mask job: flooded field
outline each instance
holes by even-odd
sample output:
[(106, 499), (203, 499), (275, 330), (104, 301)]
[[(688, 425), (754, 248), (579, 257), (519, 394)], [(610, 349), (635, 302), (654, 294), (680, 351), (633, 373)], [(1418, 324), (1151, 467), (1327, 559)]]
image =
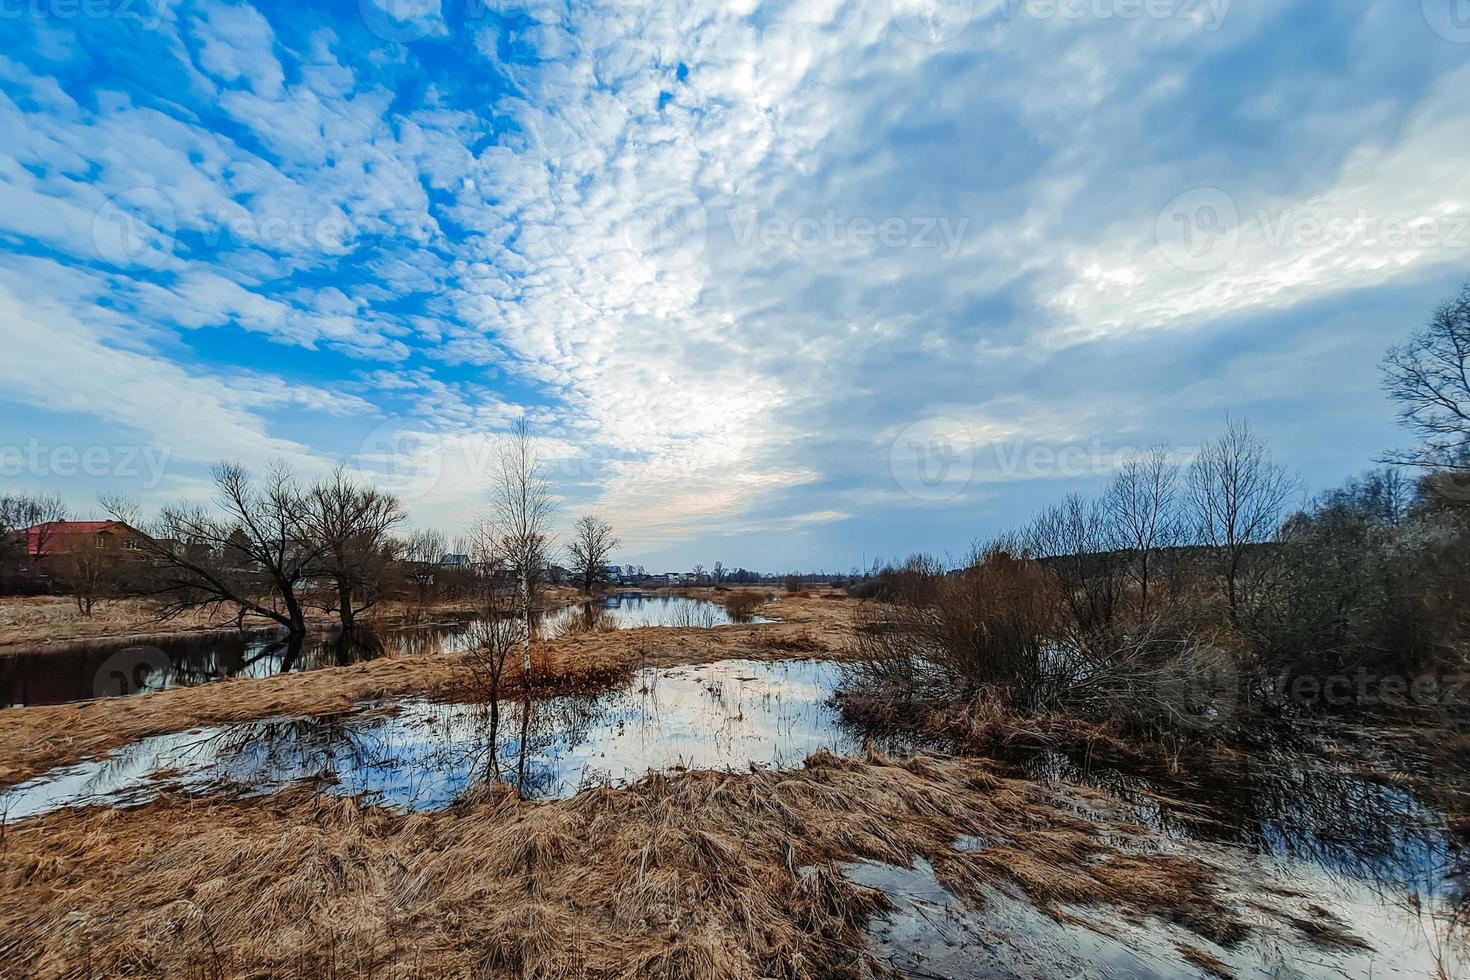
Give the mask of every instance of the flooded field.
[[(0, 811), (13, 820), (68, 805), (99, 803), (118, 805), (143, 801), (164, 789), (194, 792), (266, 793), (301, 780), (322, 780), (330, 792), (365, 796), (389, 806), (428, 810), (448, 805), (469, 786), (499, 774), (513, 779), (521, 748), (522, 704), (505, 703), (494, 739), (485, 706), (407, 701), (385, 708), (366, 706), (350, 714), (307, 719), (276, 719), (156, 736), (125, 747), (99, 760), (60, 770), (0, 793)], [(838, 754), (862, 752), (862, 740), (845, 729), (827, 701), (840, 673), (834, 664), (811, 661), (768, 663), (736, 660), (700, 666), (641, 670), (625, 688), (600, 695), (555, 697), (533, 703), (527, 740), (526, 788), (537, 796), (563, 796), (589, 784), (624, 784), (656, 769), (719, 768), (740, 771), (751, 765), (798, 766), (807, 755), (824, 748)]]
[[(1235, 881), (1269, 882), (1265, 890), (1231, 896), (1231, 908), (1261, 927), (1239, 946), (1218, 945), (1156, 916), (1122, 920), (1098, 908), (1064, 907), (1052, 916), (1004, 885), (985, 886), (983, 902), (958, 898), (922, 859), (907, 867), (860, 860), (840, 869), (850, 880), (887, 893), (895, 908), (869, 922), (866, 935), (877, 958), (906, 975), (929, 977), (1014, 976), (1454, 977), (1470, 975), (1465, 942), (1470, 864), (1459, 833), (1446, 814), (1408, 790), (1312, 754), (1286, 751), (1253, 755), (1204, 779), (1168, 784), (1117, 768), (1078, 765), (1058, 752), (1029, 753), (1007, 764), (1083, 818), (1148, 828), (1152, 848), (1202, 861)], [(495, 731), (483, 705), (415, 700), (361, 706), (345, 714), (198, 728), (138, 741), (97, 760), (53, 771), (0, 794), (0, 812), (8, 825), (70, 805), (138, 806), (161, 792), (255, 797), (302, 783), (400, 811), (444, 809), (475, 787), (498, 778), (515, 782), (524, 749), (524, 789), (538, 799), (567, 797), (589, 786), (627, 785), (654, 771), (706, 768), (740, 772), (753, 765), (791, 769), (822, 748), (838, 755), (861, 755), (871, 742), (843, 723), (830, 698), (843, 677), (840, 664), (822, 661), (762, 662), (734, 659), (705, 665), (640, 669), (626, 686), (596, 695), (555, 697), (534, 703), (528, 718), (518, 703), (505, 703)], [(955, 854), (975, 854), (1006, 843), (979, 834), (954, 840)], [(874, 747), (899, 755), (936, 746), (889, 742)]]
[[(381, 656), (405, 657), (462, 650), (473, 619), (462, 617), (449, 621), (389, 629), (348, 640), (335, 631), (320, 631), (292, 640), (273, 629), (239, 632), (227, 631), (159, 637), (143, 642), (132, 640), (78, 643), (0, 653), (0, 706), (56, 704), (209, 683), (228, 678), (259, 678), (287, 672), (342, 666)], [(717, 627), (734, 622), (721, 604), (674, 595), (617, 593), (592, 602), (574, 604), (547, 612), (538, 625), (546, 636), (581, 630), (682, 626)], [(765, 622), (757, 616), (743, 622)]]

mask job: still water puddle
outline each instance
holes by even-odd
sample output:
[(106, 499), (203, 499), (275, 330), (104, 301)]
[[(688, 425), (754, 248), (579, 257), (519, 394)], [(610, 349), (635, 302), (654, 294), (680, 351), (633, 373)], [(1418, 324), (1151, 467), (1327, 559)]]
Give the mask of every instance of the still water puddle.
[[(906, 976), (955, 978), (1070, 977), (1156, 978), (1188, 975), (1188, 970), (1174, 970), (1152, 960), (1143, 950), (1159, 945), (1150, 938), (1146, 944), (1130, 943), (1077, 926), (1064, 926), (1027, 902), (987, 888), (980, 904), (963, 903), (939, 882), (932, 867), (920, 857), (911, 869), (875, 862), (856, 862), (843, 866), (844, 875), (859, 885), (884, 891), (895, 908), (871, 922), (866, 933), (870, 949), (877, 958)], [(1096, 912), (1069, 908), (1068, 914), (1085, 920)]]
[[(1347, 885), (1306, 866), (1265, 862), (1254, 869), (1298, 894), (1260, 896), (1274, 913), (1266, 916), (1247, 908), (1245, 919), (1255, 927), (1247, 940), (1229, 949), (1155, 916), (1131, 921), (1097, 908), (1070, 906), (1060, 909), (1067, 921), (1049, 916), (1028, 901), (987, 887), (977, 902), (962, 901), (942, 885), (930, 864), (919, 858), (908, 868), (874, 862), (856, 862), (842, 867), (850, 881), (885, 892), (895, 908), (871, 920), (865, 932), (871, 952), (901, 975), (935, 978), (1001, 978), (1102, 977), (1141, 980), (1182, 977), (1337, 978), (1445, 978), (1470, 976), (1470, 961), (1463, 934), (1456, 932), (1445, 909), (1419, 906), (1362, 885)], [(1366, 942), (1367, 948), (1316, 945), (1282, 923), (1282, 913), (1306, 922), (1326, 917)], [(1190, 952), (1213, 960), (1211, 969), (1188, 957)]]
[[(289, 641), (274, 629), (162, 636), (143, 642), (135, 640), (89, 642), (0, 653), (0, 706), (55, 704), (199, 685), (229, 678), (255, 678), (346, 665), (382, 656), (403, 657), (462, 651), (470, 640), (471, 617), (452, 621), (387, 629), (351, 642), (335, 631), (322, 631)], [(588, 603), (579, 603), (549, 611), (537, 626), (546, 635), (592, 630), (687, 626), (715, 628), (735, 623), (722, 604), (675, 595), (616, 593)], [(769, 622), (759, 617), (746, 617), (740, 623)]]
[[(1130, 922), (1097, 909), (1066, 907), (1063, 923), (1014, 896), (988, 889), (980, 903), (967, 903), (948, 891), (922, 859), (909, 868), (869, 862), (845, 866), (848, 878), (886, 893), (896, 908), (870, 923), (867, 936), (873, 953), (904, 975), (928, 977), (1348, 977), (1470, 977), (1470, 893), (1466, 887), (1470, 857), (1441, 813), (1402, 788), (1373, 782), (1307, 755), (1260, 756), (1204, 787), (1163, 787), (1135, 774), (1105, 768), (1079, 769), (1059, 752), (1033, 755), (1022, 768), (1027, 777), (1055, 787), (1085, 817), (1105, 816), (1067, 787), (1080, 783), (1104, 789), (1124, 808), (1109, 815), (1149, 827), (1160, 835), (1149, 845), (1205, 861), (1239, 882), (1269, 882), (1270, 889), (1235, 895), (1230, 903), (1253, 930), (1246, 942), (1228, 949), (1156, 917)], [(1364, 944), (1317, 944), (1304, 933), (1320, 925), (1341, 928)], [(980, 837), (962, 836), (951, 845), (958, 856), (983, 851), (990, 843)], [(1185, 953), (1208, 957), (1219, 974)]]
[(737, 623), (765, 623), (771, 620), (757, 616), (732, 617), (725, 607), (718, 603), (676, 595), (636, 593), (612, 593), (594, 602), (574, 604), (548, 612), (541, 620), (541, 629), (548, 635), (591, 629), (623, 629), (653, 627), (678, 627), (717, 628)]
[[(308, 719), (280, 719), (199, 729), (145, 739), (94, 761), (60, 770), (0, 793), (0, 812), (13, 820), (67, 806), (94, 803), (122, 805), (144, 801), (161, 791), (267, 793), (301, 780), (323, 780), (330, 792), (364, 796), (395, 808), (432, 809), (447, 806), (470, 786), (500, 773), (513, 777), (521, 747), (522, 704), (505, 702), (494, 741), (485, 706), (406, 701), (387, 711), (366, 706), (350, 714)], [(591, 784), (625, 785), (652, 770), (691, 768), (746, 770), (750, 765), (799, 766), (806, 756), (822, 748), (844, 755), (863, 751), (863, 739), (846, 729), (827, 702), (840, 674), (835, 664), (812, 661), (781, 662), (725, 661), (709, 665), (640, 670), (626, 688), (601, 695), (556, 697), (534, 703), (526, 740), (528, 790), (539, 796), (564, 796)]]

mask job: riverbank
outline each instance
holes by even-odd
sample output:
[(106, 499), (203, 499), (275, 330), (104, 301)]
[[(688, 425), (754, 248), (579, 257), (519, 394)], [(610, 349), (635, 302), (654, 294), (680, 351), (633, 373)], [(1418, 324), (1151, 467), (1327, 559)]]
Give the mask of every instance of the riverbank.
[[(12, 785), (47, 770), (98, 756), (110, 749), (150, 736), (200, 726), (249, 721), (277, 716), (316, 717), (347, 711), (360, 702), (414, 697), (447, 701), (474, 697), (470, 658), (458, 652), (419, 656), (383, 657), (355, 664), (259, 678), (239, 679), (116, 698), (0, 710), (0, 787)], [(776, 660), (809, 658), (840, 659), (850, 651), (849, 603), (818, 598), (783, 597), (759, 609), (780, 622), (733, 625), (719, 628), (659, 627), (572, 634), (533, 644), (535, 696), (585, 692), (616, 683), (639, 667), (706, 663), (724, 659)], [(505, 697), (517, 697), (518, 669), (506, 672)]]
[(162, 799), (132, 810), (87, 809), (53, 814), (8, 829), (0, 901), (0, 958), (30, 977), (65, 977), (84, 961), (93, 975), (132, 973), (191, 976), (568, 976), (827, 977), (887, 975), (865, 949), (863, 930), (872, 915), (893, 907), (890, 897), (847, 877), (851, 861), (907, 868), (920, 859), (946, 888), (976, 904), (1019, 898), (1061, 924), (1158, 919), (1178, 936), (1175, 961), (1213, 965), (1227, 950), (1270, 934), (1305, 949), (1360, 944), (1326, 913), (1314, 918), (1267, 884), (1169, 849), (1144, 828), (1110, 819), (1100, 795), (1079, 787), (1070, 792), (1004, 775), (982, 759), (839, 759), (819, 753), (798, 770), (651, 776), (628, 789), (596, 789), (551, 803), (525, 803), (501, 787), (485, 787), (445, 812), (405, 815), (300, 788), (266, 799)]
[[(164, 620), (158, 603), (143, 599), (99, 600), (90, 617), (82, 615), (68, 596), (0, 596), (0, 654), (22, 650), (30, 652), (85, 642), (126, 640), (136, 642), (220, 632), (279, 630), (281, 624), (259, 615), (231, 616), (196, 609)], [(426, 605), (397, 599), (375, 608), (361, 618), (362, 625), (383, 629), (440, 618), (472, 615), (475, 606), (468, 600), (437, 600)], [(578, 591), (567, 587), (553, 587), (542, 600), (548, 609), (578, 601)], [(331, 630), (340, 626), (336, 616), (308, 609), (305, 620), (309, 631)]]

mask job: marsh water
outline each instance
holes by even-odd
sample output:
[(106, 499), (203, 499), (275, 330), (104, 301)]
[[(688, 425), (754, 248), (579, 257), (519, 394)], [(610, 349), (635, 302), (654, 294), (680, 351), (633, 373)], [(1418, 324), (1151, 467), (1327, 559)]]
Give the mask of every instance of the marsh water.
[[(306, 779), (321, 782), (329, 792), (353, 795), (407, 810), (445, 807), (472, 784), (499, 776), (514, 781), (521, 748), (522, 703), (506, 702), (493, 735), (484, 705), (408, 700), (325, 717), (289, 718), (202, 728), (144, 739), (97, 760), (65, 768), (0, 793), (0, 812), (17, 819), (69, 805), (96, 803), (119, 805), (145, 800), (161, 791), (263, 793)], [(534, 796), (565, 796), (587, 785), (625, 784), (650, 772), (694, 768), (745, 770), (751, 765), (796, 766), (818, 749), (850, 754), (863, 751), (863, 738), (845, 727), (828, 700), (841, 672), (835, 664), (815, 661), (766, 662), (731, 660), (700, 666), (642, 669), (622, 688), (596, 695), (561, 696), (533, 702), (527, 737), (526, 790)]]
[[(461, 617), (433, 623), (403, 626), (347, 637), (336, 631), (319, 631), (290, 640), (276, 629), (167, 635), (143, 640), (102, 641), (17, 649), (0, 653), (0, 707), (52, 704), (143, 693), (234, 678), (253, 678), (346, 665), (381, 656), (411, 656), (463, 650), (473, 618)], [(676, 595), (616, 592), (592, 602), (577, 603), (547, 611), (536, 625), (545, 636), (569, 631), (678, 626), (719, 627), (735, 622), (721, 604)], [(742, 622), (765, 622), (760, 617), (748, 617)]]
[[(1181, 960), (1180, 945), (1203, 949), (1236, 976), (1470, 976), (1463, 931), (1470, 913), (1467, 853), (1445, 813), (1408, 789), (1314, 754), (1285, 750), (1255, 754), (1201, 782), (1164, 782), (1122, 769), (1085, 765), (1054, 751), (1006, 761), (1017, 773), (1055, 791), (1082, 815), (1094, 816), (1095, 799), (1068, 790), (1078, 783), (1102, 788), (1128, 821), (1154, 829), (1166, 851), (1187, 854), (1246, 879), (1270, 881), (1270, 893), (1238, 897), (1248, 919), (1254, 900), (1287, 907), (1305, 923), (1315, 918), (1341, 925), (1368, 945), (1323, 948), (1297, 936), (1262, 930), (1244, 945), (1227, 950), (1159, 920), (1117, 921), (1096, 909), (1064, 908), (1070, 922), (1048, 916), (1016, 895), (996, 891), (978, 908), (949, 894), (922, 861), (906, 868), (860, 861), (844, 869), (855, 881), (888, 892), (896, 908), (868, 924), (872, 950), (903, 973), (918, 976), (1201, 976), (1200, 966)], [(141, 740), (96, 760), (58, 770), (0, 793), (0, 813), (10, 822), (73, 804), (134, 805), (163, 792), (258, 795), (301, 783), (402, 810), (443, 808), (488, 779), (516, 780), (523, 719), (519, 705), (507, 704), (493, 736), (484, 706), (408, 700), (321, 718), (286, 718), (202, 728)], [(840, 664), (819, 661), (765, 662), (733, 660), (695, 666), (642, 669), (623, 687), (600, 694), (536, 701), (526, 725), (524, 790), (541, 798), (565, 796), (592, 785), (626, 785), (653, 771), (704, 768), (744, 771), (752, 764), (791, 768), (820, 748), (847, 755), (863, 753), (869, 739), (844, 724), (830, 697), (843, 676)], [(980, 837), (954, 841), (956, 850), (981, 850), (1001, 843)], [(877, 745), (896, 754), (935, 747), (900, 741)]]

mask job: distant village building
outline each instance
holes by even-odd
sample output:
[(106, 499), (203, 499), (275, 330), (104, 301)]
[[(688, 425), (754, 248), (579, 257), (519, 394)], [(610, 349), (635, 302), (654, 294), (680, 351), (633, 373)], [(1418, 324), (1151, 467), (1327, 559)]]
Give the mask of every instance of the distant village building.
[(15, 533), (24, 544), (26, 556), (33, 559), (62, 555), (74, 555), (98, 551), (119, 553), (140, 551), (146, 538), (143, 533), (120, 521), (107, 520), (103, 521), (55, 521), (30, 527)]

